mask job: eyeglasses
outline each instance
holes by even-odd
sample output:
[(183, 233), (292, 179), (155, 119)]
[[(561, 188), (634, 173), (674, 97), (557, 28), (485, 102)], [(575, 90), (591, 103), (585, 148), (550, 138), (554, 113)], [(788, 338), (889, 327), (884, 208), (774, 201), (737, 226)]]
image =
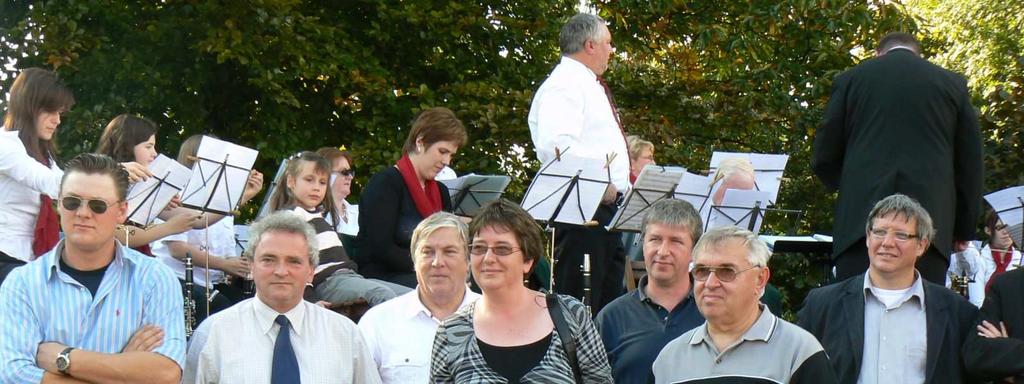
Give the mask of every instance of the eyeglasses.
[(868, 232), (872, 235), (871, 236), (879, 240), (883, 240), (888, 237), (891, 232), (897, 242), (905, 242), (909, 240), (914, 239), (919, 237), (919, 235), (898, 231), (889, 231), (885, 229), (872, 229)]
[(730, 282), (735, 280), (739, 274), (755, 268), (761, 268), (758, 266), (753, 266), (744, 270), (738, 271), (731, 267), (720, 267), (696, 266), (691, 272), (695, 280), (702, 282), (707, 281), (713, 271), (720, 282)]
[(485, 255), (489, 248), (496, 256), (506, 256), (512, 254), (520, 249), (503, 245), (499, 245), (491, 247), (485, 245), (479, 244), (472, 244), (469, 249), (470, 253), (478, 256)]
[(354, 176), (355, 173), (353, 169), (348, 169), (344, 170), (331, 172), (333, 173), (340, 176), (350, 177)]
[(67, 211), (77, 211), (82, 205), (83, 201), (86, 203), (90, 210), (96, 214), (102, 214), (106, 212), (110, 204), (104, 200), (98, 199), (88, 199), (88, 200), (73, 196), (66, 196), (61, 199), (61, 204)]

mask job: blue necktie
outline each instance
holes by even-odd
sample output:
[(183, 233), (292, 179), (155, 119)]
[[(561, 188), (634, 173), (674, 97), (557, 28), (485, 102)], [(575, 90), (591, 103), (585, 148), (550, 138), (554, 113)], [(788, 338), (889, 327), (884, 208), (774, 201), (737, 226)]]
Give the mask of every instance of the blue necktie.
[(300, 383), (299, 367), (297, 361), (290, 339), (290, 321), (283, 315), (278, 315), (275, 321), (280, 327), (274, 347), (272, 366), (271, 379), (271, 384), (295, 384)]

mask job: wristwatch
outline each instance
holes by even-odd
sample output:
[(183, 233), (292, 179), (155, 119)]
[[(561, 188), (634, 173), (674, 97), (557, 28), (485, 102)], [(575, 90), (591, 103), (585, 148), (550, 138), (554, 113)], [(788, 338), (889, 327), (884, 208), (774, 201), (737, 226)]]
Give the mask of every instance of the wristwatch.
[(70, 352), (76, 348), (72, 347), (66, 347), (63, 351), (59, 353), (56, 359), (56, 365), (59, 372), (65, 375), (69, 375), (68, 371), (70, 367)]

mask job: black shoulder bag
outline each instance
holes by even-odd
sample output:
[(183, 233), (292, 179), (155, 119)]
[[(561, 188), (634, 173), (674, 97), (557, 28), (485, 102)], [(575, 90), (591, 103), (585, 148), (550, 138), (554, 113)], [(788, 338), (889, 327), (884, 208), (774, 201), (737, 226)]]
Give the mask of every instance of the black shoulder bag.
[(546, 299), (548, 310), (555, 327), (555, 330), (558, 334), (561, 340), (567, 356), (569, 364), (573, 371), (574, 378), (577, 383), (583, 383), (577, 355), (576, 341), (571, 332), (567, 321), (562, 312), (560, 302), (555, 294), (547, 294)]

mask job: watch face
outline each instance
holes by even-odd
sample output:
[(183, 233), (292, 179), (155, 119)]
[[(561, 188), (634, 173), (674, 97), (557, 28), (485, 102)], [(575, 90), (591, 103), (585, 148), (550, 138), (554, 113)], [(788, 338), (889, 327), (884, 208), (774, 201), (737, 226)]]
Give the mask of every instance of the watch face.
[(63, 355), (59, 355), (56, 361), (57, 368), (61, 371), (65, 371), (68, 368), (69, 362), (68, 358)]

